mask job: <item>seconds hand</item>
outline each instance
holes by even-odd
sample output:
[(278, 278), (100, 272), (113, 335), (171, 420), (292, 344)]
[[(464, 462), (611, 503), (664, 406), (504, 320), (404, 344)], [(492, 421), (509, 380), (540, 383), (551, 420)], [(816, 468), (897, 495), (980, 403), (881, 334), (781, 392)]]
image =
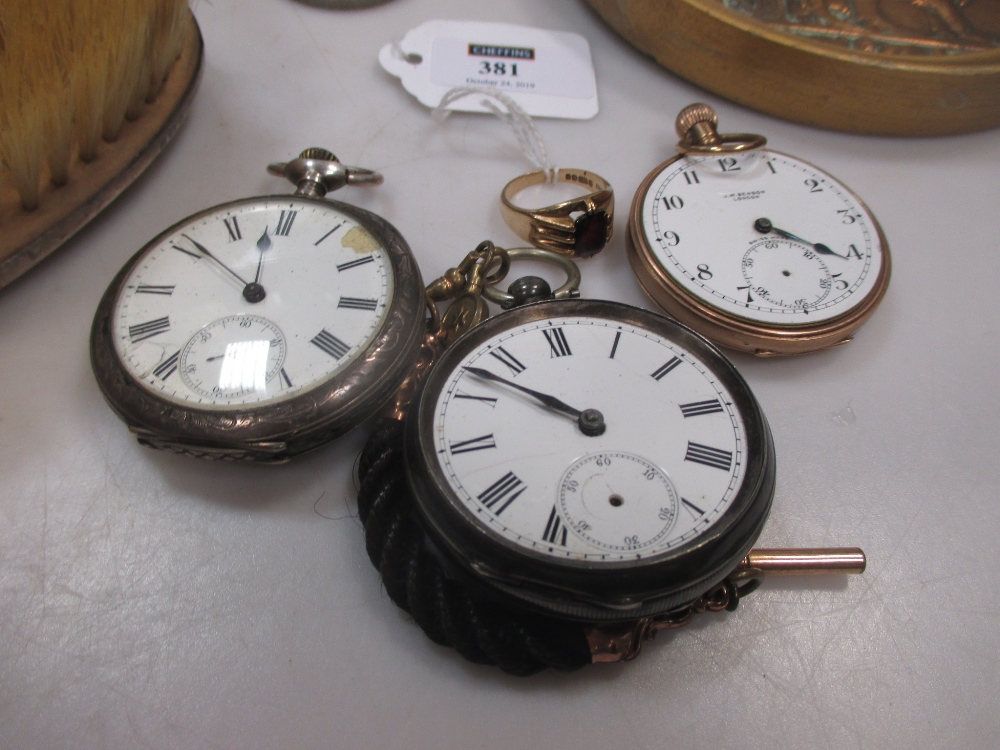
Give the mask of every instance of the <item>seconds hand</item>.
[(480, 378), (504, 384), (531, 396), (548, 408), (575, 418), (581, 431), (587, 436), (595, 436), (603, 434), (606, 428), (602, 413), (595, 409), (578, 410), (553, 396), (524, 387), (484, 369), (475, 367), (464, 367), (466, 371)]

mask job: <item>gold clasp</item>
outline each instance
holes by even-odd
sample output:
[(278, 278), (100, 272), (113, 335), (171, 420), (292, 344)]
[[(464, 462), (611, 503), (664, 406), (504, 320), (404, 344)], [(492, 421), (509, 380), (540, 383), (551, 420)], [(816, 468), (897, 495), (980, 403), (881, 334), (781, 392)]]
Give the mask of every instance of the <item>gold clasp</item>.
[[(497, 247), (488, 240), (479, 244), (473, 251), (469, 252), (458, 266), (447, 270), (442, 276), (427, 286), (426, 293), (429, 299), (436, 302), (456, 299), (464, 293), (482, 294), (484, 286), (496, 284), (507, 276), (510, 266), (510, 259), (506, 250)], [(490, 274), (488, 269), (498, 260), (497, 270)]]
[[(502, 280), (509, 273), (510, 259), (505, 249), (499, 248), (488, 240), (481, 243), (463, 259), (457, 267), (449, 269), (438, 279), (426, 287), (426, 294), (431, 314), (429, 335), (434, 338), (438, 349), (448, 346), (463, 333), (489, 316), (489, 308), (482, 296), (484, 289)], [(439, 317), (436, 302), (451, 300), (446, 312)], [(492, 274), (490, 268), (494, 265), (498, 267)]]

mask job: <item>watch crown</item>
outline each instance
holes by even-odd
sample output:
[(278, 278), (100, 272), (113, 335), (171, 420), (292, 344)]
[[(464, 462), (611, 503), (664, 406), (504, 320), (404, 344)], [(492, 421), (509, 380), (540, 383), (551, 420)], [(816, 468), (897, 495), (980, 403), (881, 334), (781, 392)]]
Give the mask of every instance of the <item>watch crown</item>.
[(709, 123), (714, 129), (718, 124), (718, 117), (716, 112), (708, 105), (704, 103), (695, 103), (685, 107), (678, 115), (675, 122), (676, 131), (679, 137), (684, 138), (687, 136), (690, 129), (699, 123)]
[(269, 164), (267, 168), (270, 174), (286, 178), (296, 185), (296, 194), (322, 198), (326, 193), (340, 188), (348, 184), (381, 184), (383, 178), (379, 173), (368, 169), (343, 165), (331, 151), (316, 147), (312, 147), (301, 151), (298, 157), (292, 161)]
[(702, 145), (715, 145), (720, 141), (716, 128), (718, 121), (717, 113), (708, 105), (703, 103), (695, 103), (684, 108), (678, 115), (675, 122), (675, 129), (682, 142), (687, 142)]
[(745, 152), (763, 148), (768, 140), (759, 134), (746, 133), (719, 134), (717, 130), (718, 116), (712, 107), (703, 103), (694, 103), (681, 110), (675, 121), (675, 128), (680, 140), (677, 146), (678, 151), (687, 154), (720, 154)]
[(312, 147), (304, 150), (299, 154), (299, 158), (305, 159), (329, 161), (339, 161), (333, 153), (325, 149), (316, 147)]

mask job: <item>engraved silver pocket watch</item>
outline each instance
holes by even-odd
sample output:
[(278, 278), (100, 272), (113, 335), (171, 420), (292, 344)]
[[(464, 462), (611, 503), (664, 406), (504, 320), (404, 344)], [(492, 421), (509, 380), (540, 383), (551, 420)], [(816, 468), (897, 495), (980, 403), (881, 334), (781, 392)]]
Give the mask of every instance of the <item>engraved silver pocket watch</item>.
[(294, 194), (250, 197), (208, 208), (173, 224), (138, 251), (112, 281), (97, 310), (90, 337), (93, 372), (108, 403), (144, 445), (207, 458), (276, 462), (327, 442), (369, 417), (391, 397), (412, 367), (423, 334), (424, 294), (419, 270), (407, 243), (392, 225), (369, 211), (324, 198), (326, 193), (349, 184), (379, 184), (382, 176), (369, 170), (344, 166), (328, 151), (311, 148), (292, 161), (267, 167), (297, 185)]

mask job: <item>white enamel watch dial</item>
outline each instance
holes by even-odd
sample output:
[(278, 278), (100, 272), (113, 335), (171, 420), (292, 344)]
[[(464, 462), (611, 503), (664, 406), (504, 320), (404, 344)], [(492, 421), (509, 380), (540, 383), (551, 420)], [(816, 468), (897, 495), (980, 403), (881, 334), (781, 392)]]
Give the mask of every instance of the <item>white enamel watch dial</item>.
[[(722, 384), (689, 352), (661, 336), (631, 325), (583, 317), (550, 319), (524, 324), (488, 340), (465, 358), (453, 372), (435, 407), (436, 450), (449, 484), (470, 512), (510, 541), (545, 554), (581, 560), (624, 560), (661, 552), (699, 535), (720, 517), (731, 501), (745, 473), (745, 428)], [(555, 396), (581, 410), (595, 408), (603, 415), (607, 428), (602, 435), (585, 435), (574, 419), (503, 383), (487, 382), (466, 370), (470, 367), (483, 368), (518, 385)]]
[[(570, 570), (627, 570), (683, 561), (685, 550), (724, 536), (734, 518), (746, 516), (748, 503), (767, 509), (771, 495), (758, 492), (769, 451), (763, 420), (744, 383), (718, 352), (698, 337), (659, 316), (612, 303), (572, 302), (535, 304), (488, 322), (455, 345), (431, 376), (419, 410), (421, 454), (427, 458), (438, 489), (417, 489), (418, 499), (434, 522), (442, 505), (507, 553)], [(504, 571), (511, 563), (502, 556), (488, 565)], [(743, 555), (750, 542), (743, 537), (734, 546)], [(436, 505), (435, 491), (448, 499)]]
[[(834, 178), (796, 158), (769, 151), (759, 151), (741, 155), (685, 157), (674, 162), (654, 179), (645, 194), (642, 207), (642, 228), (658, 262), (692, 295), (732, 315), (766, 323), (803, 324), (829, 320), (849, 310), (874, 289), (883, 261), (882, 245), (872, 217), (858, 199)], [(801, 239), (782, 237), (773, 230), (764, 234), (754, 227), (762, 218)]]
[(831, 175), (795, 157), (765, 149), (744, 153), (678, 156), (651, 172), (635, 195), (630, 225), (630, 259), (644, 289), (664, 308), (719, 343), (755, 353), (798, 353), (845, 342), (872, 313), (887, 288), (890, 268), (889, 249), (877, 221), (861, 200)]
[[(151, 245), (127, 277), (114, 307), (112, 334), (118, 354), (130, 374), (147, 389), (172, 402), (211, 409), (283, 401), (337, 374), (361, 352), (381, 327), (392, 301), (392, 272), (386, 249), (366, 228), (328, 202), (278, 197), (245, 201), (214, 210), (174, 227)], [(263, 299), (251, 302), (244, 293), (248, 285), (256, 283), (266, 291)]]
[(398, 232), (380, 217), (356, 207), (322, 198), (323, 193), (350, 182), (379, 182), (377, 173), (341, 165), (329, 152), (310, 150), (291, 162), (270, 167), (298, 184), (297, 194), (247, 198), (209, 208), (168, 228), (133, 256), (110, 285), (98, 309), (91, 334), (92, 366), (106, 400), (144, 444), (213, 459), (278, 461), (322, 443), (354, 427), (386, 403), (410, 371), (420, 345), (424, 313), (423, 284), (410, 250)]

